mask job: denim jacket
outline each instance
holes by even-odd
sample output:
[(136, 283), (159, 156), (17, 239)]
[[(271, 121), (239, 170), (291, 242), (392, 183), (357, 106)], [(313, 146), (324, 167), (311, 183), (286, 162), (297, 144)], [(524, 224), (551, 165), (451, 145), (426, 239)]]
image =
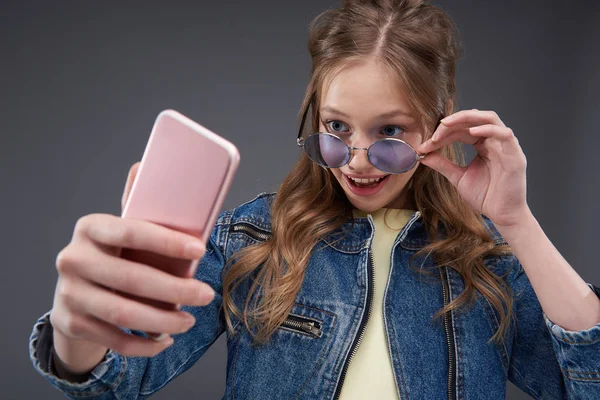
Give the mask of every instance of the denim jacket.
[[(504, 399), (507, 379), (536, 399), (600, 399), (600, 324), (583, 331), (568, 331), (550, 321), (543, 312), (527, 277), (517, 259), (510, 255), (486, 258), (486, 266), (505, 279), (513, 290), (516, 319), (503, 343), (487, 342), (498, 327), (499, 319), (495, 310), (482, 295), (466, 310), (446, 314), (444, 318), (432, 319), (434, 314), (464, 290), (463, 280), (455, 270), (443, 266), (439, 278), (419, 274), (408, 265), (409, 258), (428, 242), (420, 212), (415, 212), (395, 240), (383, 303), (385, 332), (399, 399)], [(228, 354), (225, 399), (337, 399), (349, 365), (369, 318), (374, 285), (371, 245), (374, 233), (372, 217), (354, 219), (352, 231), (343, 238), (335, 232), (320, 241), (307, 264), (305, 277), (290, 314), (266, 345), (255, 345), (242, 323), (236, 323), (233, 336), (226, 332)], [(226, 260), (239, 249), (270, 237), (270, 207), (274, 193), (262, 193), (253, 200), (220, 214), (195, 277), (211, 285), (217, 293), (212, 303), (203, 307), (182, 307), (194, 315), (198, 323), (187, 332), (176, 336), (174, 345), (153, 357), (125, 357), (110, 350), (85, 383), (70, 383), (51, 374), (48, 367), (52, 342), (52, 327), (47, 313), (36, 322), (29, 343), (30, 356), (36, 370), (57, 388), (73, 399), (146, 399), (192, 366), (226, 329), (222, 312), (222, 273)], [(486, 219), (489, 230), (498, 245), (504, 241), (490, 221)], [(432, 269), (431, 256), (413, 263)], [(595, 293), (600, 296), (599, 288), (590, 284)], [(350, 221), (343, 228), (350, 229)]]

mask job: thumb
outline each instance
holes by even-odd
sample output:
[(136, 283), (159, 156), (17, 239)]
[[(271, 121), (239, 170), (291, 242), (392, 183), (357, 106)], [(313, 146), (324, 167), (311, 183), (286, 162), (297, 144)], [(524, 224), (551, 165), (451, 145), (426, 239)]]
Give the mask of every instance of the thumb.
[(121, 211), (123, 212), (126, 202), (128, 198), (134, 181), (141, 163), (139, 162), (135, 162), (130, 168), (125, 186), (121, 201)]
[(464, 174), (466, 167), (462, 167), (458, 165), (451, 161), (447, 158), (440, 152), (431, 152), (426, 155), (426, 157), (420, 160), (421, 163), (435, 170), (440, 173), (445, 177), (456, 187), (458, 183)]

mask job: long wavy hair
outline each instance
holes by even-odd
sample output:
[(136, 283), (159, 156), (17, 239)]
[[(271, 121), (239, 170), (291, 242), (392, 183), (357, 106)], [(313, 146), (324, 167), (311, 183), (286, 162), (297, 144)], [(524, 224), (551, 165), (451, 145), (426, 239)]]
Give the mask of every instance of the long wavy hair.
[[(312, 59), (311, 75), (299, 116), (304, 114), (312, 104), (312, 111), (309, 121), (314, 133), (319, 127), (318, 111), (322, 88), (337, 73), (352, 62), (375, 58), (397, 78), (397, 83), (409, 96), (409, 104), (419, 117), (425, 140), (431, 135), (441, 117), (453, 113), (456, 102), (455, 67), (462, 50), (457, 29), (450, 17), (440, 9), (419, 0), (346, 0), (341, 8), (328, 10), (319, 15), (311, 22), (308, 46)], [(245, 247), (230, 258), (223, 273), (223, 309), (228, 331), (234, 333), (234, 320), (242, 321), (257, 343), (265, 343), (289, 314), (303, 282), (306, 266), (314, 247), (320, 240), (352, 219), (352, 207), (339, 184), (331, 172), (315, 164), (303, 152), (298, 162), (279, 187), (271, 207), (271, 237), (266, 241)], [(485, 227), (484, 219), (466, 203), (448, 180), (432, 169), (419, 165), (412, 178), (409, 190), (411, 201), (421, 213), (430, 240), (428, 245), (416, 253), (413, 258), (425, 254), (434, 258), (437, 266), (447, 266), (457, 271), (463, 279), (465, 290), (453, 301), (440, 310), (434, 317), (438, 318), (453, 309), (458, 311), (475, 300), (478, 292), (493, 306), (500, 318), (499, 328), (490, 340), (502, 340), (510, 327), (513, 294), (505, 281), (485, 266), (483, 260), (488, 255), (506, 254), (510, 249), (506, 246), (497, 246)], [(452, 145), (442, 149), (442, 153), (452, 161), (464, 165), (462, 146)], [(246, 281), (245, 304), (237, 306), (233, 295)]]

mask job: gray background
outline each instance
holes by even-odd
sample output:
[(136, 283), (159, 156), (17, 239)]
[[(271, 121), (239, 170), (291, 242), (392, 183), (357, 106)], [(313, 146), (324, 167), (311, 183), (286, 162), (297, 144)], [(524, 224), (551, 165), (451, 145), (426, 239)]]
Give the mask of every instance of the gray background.
[[(225, 207), (233, 207), (260, 192), (275, 190), (298, 157), (295, 138), (297, 115), (311, 64), (306, 46), (308, 21), (338, 1), (306, 0), (300, 1), (174, 2), (24, 1), (0, 2), (0, 161), (3, 259), (0, 299), (4, 306), (2, 329), (3, 361), (0, 365), (1, 399), (55, 399), (64, 398), (33, 370), (27, 355), (27, 340), (35, 319), (51, 307), (56, 276), (55, 255), (69, 242), (76, 219), (91, 212), (120, 214), (120, 197), (129, 165), (140, 159), (155, 116), (164, 108), (175, 108), (236, 143), (243, 158)], [(600, 25), (600, 3), (592, 1), (445, 1), (433, 2), (452, 14), (460, 28), (467, 52), (458, 67), (459, 108), (494, 109), (519, 138), (528, 159), (528, 201), (549, 237), (587, 282), (600, 283), (596, 252), (600, 214), (598, 206), (597, 150), (600, 145), (597, 117), (600, 110)], [(225, 351), (223, 336), (192, 369), (157, 394), (156, 399), (189, 398), (219, 399), (224, 391)], [(510, 385), (508, 399), (527, 398)]]

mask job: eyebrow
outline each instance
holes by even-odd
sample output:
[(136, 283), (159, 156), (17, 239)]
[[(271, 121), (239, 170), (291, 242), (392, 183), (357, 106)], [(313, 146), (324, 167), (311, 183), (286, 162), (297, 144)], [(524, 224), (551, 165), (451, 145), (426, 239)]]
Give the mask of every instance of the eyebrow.
[[(413, 118), (411, 114), (403, 111), (404, 110), (396, 109), (398, 110), (393, 110), (379, 115), (374, 118), (377, 119), (383, 119), (390, 118), (398, 116), (405, 116), (411, 118)], [(339, 115), (346, 118), (350, 118), (351, 117), (347, 114), (330, 106), (324, 106), (321, 108), (321, 112), (325, 111), (330, 113)]]

